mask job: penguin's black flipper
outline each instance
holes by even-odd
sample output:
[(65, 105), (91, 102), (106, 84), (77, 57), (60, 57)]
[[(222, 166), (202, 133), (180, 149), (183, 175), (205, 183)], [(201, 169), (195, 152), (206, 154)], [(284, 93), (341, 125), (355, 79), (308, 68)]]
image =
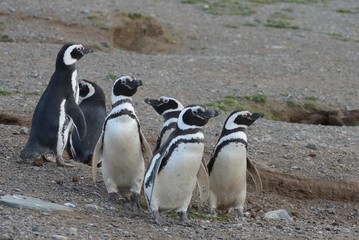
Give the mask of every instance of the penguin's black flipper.
[(73, 120), (76, 130), (80, 140), (81, 140), (86, 136), (87, 132), (87, 128), (85, 118), (80, 108), (76, 103), (74, 98), (71, 98), (67, 100), (65, 104), (65, 111), (68, 116)]

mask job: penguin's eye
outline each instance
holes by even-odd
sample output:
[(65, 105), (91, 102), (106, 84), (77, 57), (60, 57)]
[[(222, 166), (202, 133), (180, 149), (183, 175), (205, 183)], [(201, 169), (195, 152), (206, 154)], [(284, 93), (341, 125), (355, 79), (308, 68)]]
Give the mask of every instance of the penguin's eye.
[(164, 99), (163, 101), (164, 103), (168, 103), (170, 101), (168, 99)]
[(75, 48), (78, 50), (76, 51), (80, 51), (84, 48), (80, 46), (79, 46)]
[(194, 109), (193, 114), (197, 115), (197, 110), (195, 110)]
[(126, 82), (125, 78), (124, 80), (123, 78), (121, 81), (122, 84), (125, 84)]

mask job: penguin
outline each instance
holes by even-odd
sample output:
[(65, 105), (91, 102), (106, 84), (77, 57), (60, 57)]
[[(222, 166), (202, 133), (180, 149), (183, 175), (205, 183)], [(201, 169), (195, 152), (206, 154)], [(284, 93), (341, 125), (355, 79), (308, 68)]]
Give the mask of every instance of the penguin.
[(159, 134), (155, 145), (153, 148), (153, 152), (156, 152), (162, 144), (166, 141), (168, 137), (173, 131), (176, 128), (177, 122), (178, 117), (182, 109), (184, 108), (180, 101), (174, 98), (163, 96), (161, 98), (155, 99), (146, 98), (144, 101), (148, 104), (151, 105), (158, 114), (162, 115), (163, 119), (163, 125), (161, 130)]
[(181, 222), (188, 222), (187, 211), (197, 179), (197, 172), (199, 171), (204, 149), (204, 135), (201, 128), (209, 121), (209, 119), (218, 115), (217, 111), (209, 109), (202, 105), (190, 105), (182, 109), (178, 118), (176, 129), (171, 134), (163, 145), (154, 154), (145, 175), (144, 186), (145, 197), (149, 209), (152, 213), (157, 224), (162, 225), (164, 222), (159, 213), (159, 210), (174, 210), (179, 214)]
[(108, 193), (108, 200), (115, 200), (114, 194), (119, 192), (121, 196), (127, 199), (130, 198), (132, 208), (140, 210), (139, 200), (145, 171), (144, 157), (151, 159), (152, 155), (151, 149), (142, 132), (140, 124), (132, 104), (132, 96), (137, 92), (137, 88), (142, 85), (142, 81), (130, 76), (122, 76), (115, 81), (112, 92), (112, 109), (106, 118), (101, 135), (95, 149), (92, 160), (92, 171), (93, 181), (96, 183), (97, 163), (102, 161), (102, 177)]
[(238, 218), (243, 216), (243, 209), (246, 197), (246, 181), (247, 161), (249, 160), (247, 157), (247, 137), (245, 130), (259, 118), (263, 117), (264, 113), (252, 113), (248, 111), (242, 111), (238, 110), (232, 112), (225, 121), (221, 134), (215, 146), (212, 154), (210, 160), (207, 165), (209, 176), (210, 191), (209, 198), (210, 210), (212, 214), (216, 214), (216, 210), (230, 210), (234, 208)]
[(87, 130), (84, 116), (78, 105), (79, 97), (79, 93), (77, 77), (76, 62), (89, 53), (94, 51), (89, 48), (85, 48), (80, 44), (74, 44), (70, 43), (64, 45), (57, 54), (55, 70), (47, 86), (35, 108), (32, 119), (30, 135), (28, 140), (20, 155), (21, 159), (40, 159), (51, 161), (55, 158), (58, 166), (73, 166), (69, 164), (65, 164), (62, 158), (63, 152), (68, 139), (70, 129), (74, 125), (79, 138), (82, 139), (86, 136)]
[(72, 132), (69, 142), (70, 151), (74, 160), (81, 162), (85, 164), (91, 165), (91, 161), (94, 149), (97, 143), (102, 131), (103, 124), (107, 115), (106, 110), (106, 104), (105, 95), (103, 91), (99, 85), (93, 82), (88, 80), (82, 79), (79, 83), (79, 96), (80, 102), (79, 106), (84, 115), (86, 123), (87, 129), (87, 134), (80, 142), (80, 140), (76, 132)]

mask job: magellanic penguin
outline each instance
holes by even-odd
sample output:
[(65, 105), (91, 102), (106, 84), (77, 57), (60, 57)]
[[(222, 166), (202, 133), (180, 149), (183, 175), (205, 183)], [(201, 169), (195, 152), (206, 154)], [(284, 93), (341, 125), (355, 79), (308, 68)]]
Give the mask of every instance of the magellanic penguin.
[(102, 160), (102, 177), (108, 192), (109, 200), (114, 200), (114, 193), (119, 193), (126, 198), (131, 198), (131, 203), (133, 208), (140, 209), (139, 203), (139, 199), (143, 182), (145, 168), (144, 157), (152, 158), (152, 151), (141, 131), (140, 124), (132, 104), (132, 97), (136, 92), (138, 87), (142, 85), (142, 81), (129, 76), (123, 76), (116, 80), (113, 86), (112, 97), (112, 109), (105, 121), (102, 133), (94, 151), (92, 162), (92, 171), (94, 183), (96, 181), (97, 163)]
[(31, 129), (28, 141), (20, 155), (21, 159), (37, 159), (41, 157), (52, 162), (56, 156), (56, 161), (59, 166), (72, 166), (69, 164), (65, 164), (62, 158), (63, 152), (67, 142), (70, 129), (74, 125), (79, 138), (83, 139), (86, 135), (87, 130), (84, 116), (78, 105), (79, 97), (79, 90), (77, 78), (76, 62), (85, 55), (94, 51), (89, 48), (85, 48), (80, 44), (65, 44), (60, 50), (57, 56), (55, 71), (52, 76), (47, 87), (41, 97), (37, 105), (33, 114)]
[[(157, 99), (153, 99), (147, 98), (143, 101), (152, 106), (155, 111), (163, 117), (163, 123), (162, 128), (159, 134), (155, 145), (153, 148), (153, 152), (156, 152), (160, 147), (168, 138), (172, 132), (176, 129), (177, 123), (178, 118), (181, 111), (184, 107), (180, 101), (176, 99), (171, 97), (162, 96)], [(201, 202), (205, 202), (208, 198), (209, 190), (209, 186), (207, 169), (203, 163), (203, 161), (197, 175), (197, 181)]]
[(208, 169), (210, 187), (209, 202), (212, 214), (216, 214), (216, 209), (221, 210), (229, 210), (234, 208), (239, 218), (243, 215), (243, 209), (246, 197), (247, 184), (246, 180), (247, 162), (247, 138), (245, 130), (259, 118), (264, 116), (262, 113), (252, 113), (248, 111), (234, 111), (229, 115), (224, 124), (222, 132), (217, 143), (214, 148), (211, 158), (207, 165)]
[(146, 200), (149, 210), (153, 213), (155, 221), (158, 225), (163, 223), (158, 210), (174, 210), (179, 213), (181, 221), (188, 221), (187, 214), (187, 209), (190, 202), (197, 178), (197, 173), (199, 170), (204, 149), (204, 136), (201, 130), (203, 126), (207, 123), (209, 119), (218, 115), (218, 112), (207, 108), (201, 105), (189, 105), (182, 110), (179, 116), (176, 128), (171, 134), (167, 140), (154, 155), (148, 168), (145, 175), (144, 188)]
[(163, 117), (163, 123), (162, 128), (159, 134), (155, 145), (153, 148), (153, 152), (156, 152), (159, 148), (167, 139), (176, 127), (178, 117), (182, 109), (184, 108), (180, 101), (174, 98), (170, 97), (162, 96), (161, 98), (155, 99), (146, 98), (144, 101), (148, 104), (152, 106), (155, 111)]
[(79, 106), (83, 113), (86, 121), (87, 129), (87, 134), (81, 141), (76, 132), (72, 132), (69, 143), (71, 153), (74, 160), (87, 164), (91, 165), (91, 161), (94, 150), (102, 131), (103, 124), (107, 115), (106, 110), (106, 104), (105, 95), (103, 91), (99, 85), (91, 81), (90, 81), (84, 79), (79, 82), (79, 94), (80, 102)]

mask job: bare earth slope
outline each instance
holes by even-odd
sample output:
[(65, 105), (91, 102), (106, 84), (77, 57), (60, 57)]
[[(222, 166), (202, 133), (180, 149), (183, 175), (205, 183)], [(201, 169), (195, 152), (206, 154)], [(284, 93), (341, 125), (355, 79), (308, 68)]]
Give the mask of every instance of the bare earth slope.
[[(306, 104), (313, 108), (319, 105), (328, 110), (348, 111), (358, 109), (359, 95), (359, 2), (355, 0), (231, 1), (220, 0), (196, 1), (166, 0), (131, 1), (55, 1), (15, 1), (5, 0), (0, 2), (0, 161), (0, 195), (25, 195), (60, 204), (70, 203), (75, 206), (74, 211), (62, 213), (10, 208), (0, 204), (0, 239), (229, 239), (359, 239), (359, 131), (358, 122), (352, 126), (325, 126), (275, 121), (276, 117), (261, 119), (248, 129), (249, 156), (261, 172), (264, 188), (263, 194), (256, 195), (250, 183), (244, 219), (236, 221), (232, 213), (211, 218), (206, 204), (200, 206), (196, 192), (190, 207), (190, 216), (194, 226), (182, 226), (173, 214), (168, 214), (167, 218), (171, 225), (162, 227), (155, 225), (143, 201), (143, 213), (133, 215), (125, 202), (109, 203), (106, 198), (106, 192), (100, 173), (96, 185), (91, 182), (90, 167), (76, 163), (74, 168), (59, 168), (50, 162), (39, 167), (20, 161), (19, 154), (28, 137), (25, 127), (29, 128), (33, 110), (53, 71), (57, 52), (65, 42), (81, 43), (94, 49), (95, 53), (85, 57), (77, 64), (78, 77), (97, 82), (106, 93), (108, 110), (110, 106), (110, 94), (114, 76), (129, 74), (143, 80), (144, 86), (140, 88), (133, 99), (144, 132), (150, 144), (154, 144), (162, 119), (143, 101), (146, 97), (173, 96), (185, 105), (195, 103), (207, 104), (235, 96), (264, 96), (276, 106)], [(206, 139), (205, 156), (207, 160), (229, 112), (222, 111), (220, 116), (214, 119), (204, 128)], [(264, 219), (264, 212), (285, 208), (294, 219), (290, 222)]]

